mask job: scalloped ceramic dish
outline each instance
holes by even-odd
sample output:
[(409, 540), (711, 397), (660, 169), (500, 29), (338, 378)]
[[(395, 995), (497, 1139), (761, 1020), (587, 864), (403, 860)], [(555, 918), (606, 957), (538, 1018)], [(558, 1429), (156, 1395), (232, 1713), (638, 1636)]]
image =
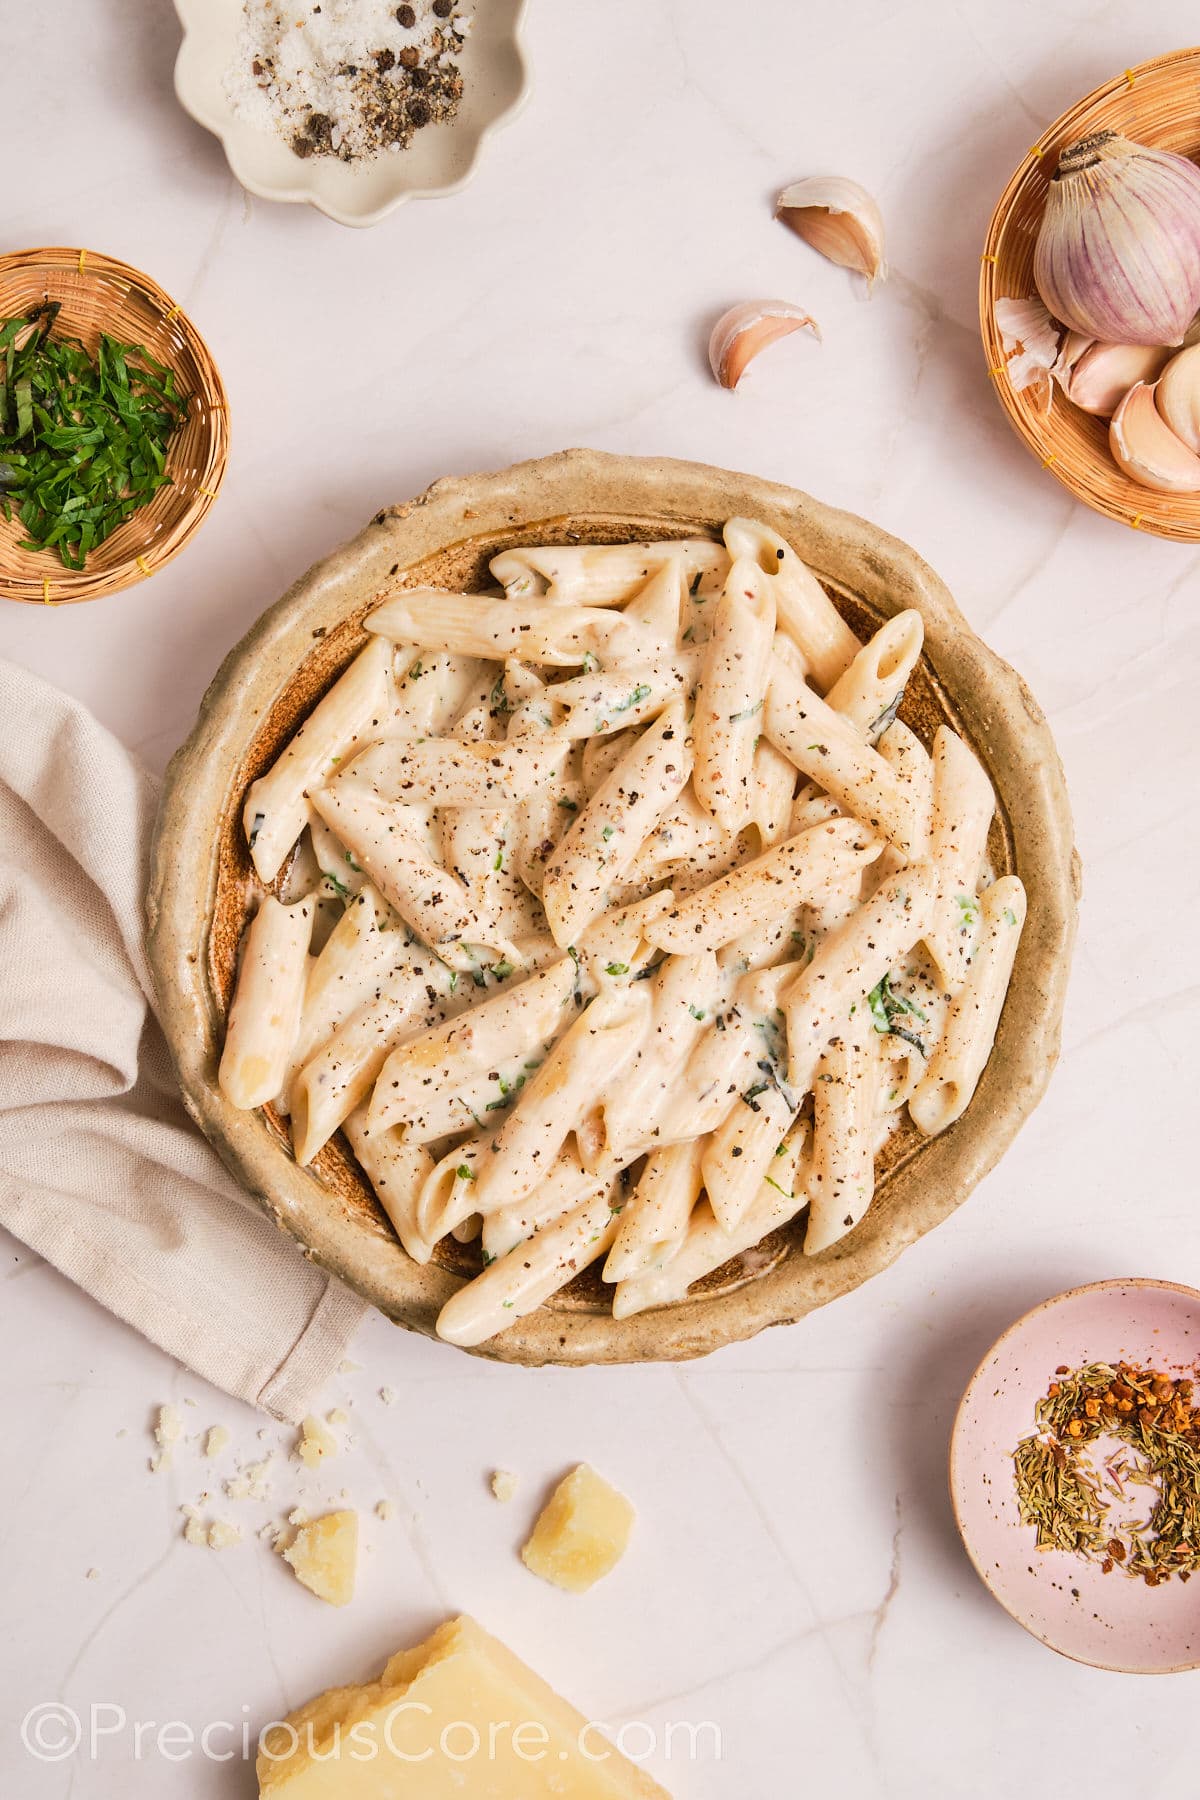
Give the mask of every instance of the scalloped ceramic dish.
[(221, 140), (233, 173), (246, 189), (263, 198), (285, 202), (307, 202), (341, 224), (359, 227), (374, 224), (411, 197), (435, 197), (455, 191), (470, 179), (487, 135), (514, 117), (528, 93), (529, 81), (519, 36), (526, 0), (475, 0), (472, 28), (458, 60), (465, 84), (458, 113), (452, 123), (432, 125), (418, 133), (406, 150), (350, 165), (331, 157), (299, 158), (281, 137), (261, 130), (236, 115), (225, 91), (225, 76), (234, 56), (243, 13), (242, 0), (174, 0), (184, 34), (175, 67), (175, 93), (187, 113)]
[(997, 873), (1016, 869), (1026, 884), (1030, 909), (992, 1058), (964, 1118), (935, 1140), (903, 1127), (890, 1140), (873, 1206), (855, 1230), (828, 1251), (805, 1257), (799, 1220), (707, 1277), (678, 1304), (615, 1321), (593, 1270), (481, 1348), (484, 1355), (528, 1364), (663, 1360), (694, 1356), (799, 1316), (868, 1280), (959, 1205), (1004, 1151), (1043, 1092), (1056, 1058), (1075, 921), (1077, 872), (1063, 773), (1046, 723), (1020, 678), (975, 637), (942, 584), (913, 551), (873, 526), (780, 485), (696, 464), (571, 451), (493, 474), (442, 481), (412, 502), (378, 513), (363, 533), (316, 567), (261, 618), (216, 674), (193, 734), (171, 763), (159, 817), (148, 902), (150, 955), (165, 1029), (189, 1109), (250, 1193), (319, 1262), (400, 1323), (432, 1336), (439, 1308), (470, 1272), (478, 1250), (446, 1238), (424, 1268), (406, 1256), (339, 1133), (305, 1169), (292, 1159), (286, 1125), (272, 1110), (238, 1112), (223, 1098), (215, 1078), (239, 940), (256, 889), (240, 822), (246, 787), (275, 757), (317, 699), (366, 640), (362, 620), (387, 589), (416, 584), (471, 589), (499, 550), (528, 543), (624, 542), (718, 533), (729, 516), (754, 516), (781, 533), (819, 574), (838, 605), (864, 637), (888, 616), (912, 606), (924, 615), (926, 650), (909, 684), (901, 714), (927, 743), (942, 720), (966, 735), (988, 768), (1000, 802), (989, 851)]

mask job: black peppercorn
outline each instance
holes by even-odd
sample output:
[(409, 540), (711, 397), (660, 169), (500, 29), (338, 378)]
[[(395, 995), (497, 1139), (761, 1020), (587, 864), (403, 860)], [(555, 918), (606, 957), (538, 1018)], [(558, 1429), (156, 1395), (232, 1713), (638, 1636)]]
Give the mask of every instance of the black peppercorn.
[(396, 18), (401, 27), (412, 28), (416, 22), (416, 12), (411, 4), (401, 4), (396, 11)]
[(432, 10), (435, 16), (444, 19), (449, 17), (453, 10), (454, 0), (433, 0)]
[(431, 110), (428, 102), (422, 98), (417, 97), (408, 102), (408, 115), (410, 120), (415, 127), (421, 127), (429, 123), (431, 115)]

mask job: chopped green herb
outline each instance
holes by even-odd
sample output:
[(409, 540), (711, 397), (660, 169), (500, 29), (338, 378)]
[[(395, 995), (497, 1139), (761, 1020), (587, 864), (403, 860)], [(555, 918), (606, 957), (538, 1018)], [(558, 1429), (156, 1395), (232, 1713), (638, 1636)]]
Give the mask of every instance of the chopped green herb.
[(612, 962), (606, 965), (606, 973), (611, 976), (617, 977), (629, 973), (629, 965), (621, 962)]
[(615, 833), (615, 827), (606, 824), (602, 829), (601, 835), (604, 841), (610, 840)]
[(466, 1164), (464, 1163), (457, 1166), (455, 1173), (457, 1178), (464, 1181), (475, 1181), (477, 1177), (475, 1172)]
[(495, 1255), (484, 1249), (482, 1252), (482, 1265), (485, 1269), (497, 1260)]
[(764, 1177), (765, 1181), (788, 1200), (794, 1200), (795, 1196), (793, 1192), (785, 1189), (769, 1175)]
[(752, 1086), (741, 1095), (742, 1100), (754, 1110), (759, 1110), (754, 1104), (760, 1094), (765, 1092), (771, 1084), (765, 1081)]
[(780, 1142), (778, 1145), (774, 1154), (776, 1158), (784, 1156), (787, 1151), (786, 1143)]
[(706, 1015), (704, 1009), (698, 1008), (693, 1004), (689, 1003), (688, 1008), (690, 1015), (698, 1021), (703, 1021)]
[(559, 797), (556, 802), (559, 807), (569, 812), (574, 813), (578, 811), (578, 803), (572, 799), (565, 797)]
[(972, 929), (978, 918), (978, 903), (974, 896), (959, 893), (956, 897), (956, 902), (960, 910), (960, 931), (965, 934)]
[(1005, 907), (1002, 915), (1006, 923), (1011, 927), (1015, 927), (1017, 923), (1016, 915), (1013, 909)]
[(335, 875), (329, 871), (321, 870), (323, 877), (334, 889), (340, 897), (347, 899), (352, 891)]
[(912, 1001), (892, 988), (890, 975), (885, 975), (868, 996), (875, 1031), (881, 1035), (892, 1034), (913, 1046), (924, 1056), (928, 1055), (927, 1047), (918, 1035), (896, 1021), (908, 1014), (926, 1024), (928, 1016)]
[(493, 864), (493, 871), (498, 872), (503, 869), (504, 855), (503, 848), (497, 851)]
[(415, 681), (421, 678), (425, 672), (423, 668), (423, 664), (421, 659), (417, 659), (411, 666), (408, 672), (408, 678)]
[(350, 851), (345, 851), (345, 861), (354, 872), (362, 873), (363, 871), (360, 865), (358, 865)]
[(492, 966), (492, 974), (499, 980), (504, 980), (513, 973), (514, 965), (506, 959), (503, 959)]
[(648, 684), (639, 683), (624, 700), (614, 703), (610, 710), (620, 713), (628, 710), (650, 696), (652, 689)]
[(591, 651), (586, 651), (583, 658), (582, 669), (583, 673), (588, 674), (596, 671), (601, 670), (602, 666), (598, 658)]
[(64, 568), (83, 569), (88, 555), (171, 481), (165, 466), (170, 442), (188, 416), (189, 399), (179, 391), (173, 372), (138, 345), (124, 344), (102, 332), (93, 357), (76, 338), (52, 335), (61, 307), (48, 302), (24, 316), (0, 322), (0, 512), (9, 521), (15, 511), (26, 534), (18, 548), (54, 550)]
[(729, 723), (742, 722), (753, 717), (762, 710), (763, 702), (761, 698), (757, 703), (739, 711), (729, 715)]

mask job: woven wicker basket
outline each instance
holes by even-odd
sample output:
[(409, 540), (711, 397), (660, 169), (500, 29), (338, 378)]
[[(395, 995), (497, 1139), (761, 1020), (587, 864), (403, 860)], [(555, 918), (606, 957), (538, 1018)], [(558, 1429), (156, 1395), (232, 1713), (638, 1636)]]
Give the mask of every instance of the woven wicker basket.
[(16, 517), (7, 523), (0, 515), (0, 597), (43, 604), (60, 604), (102, 598), (157, 572), (181, 550), (203, 521), (219, 490), (227, 460), (228, 424), (225, 390), (212, 356), (187, 316), (149, 277), (130, 266), (94, 252), (55, 247), (34, 249), (0, 257), (0, 319), (20, 315), (47, 299), (62, 303), (61, 325), (94, 352), (101, 330), (123, 341), (139, 344), (172, 369), (183, 392), (190, 396), (189, 418), (171, 443), (166, 464), (172, 481), (89, 555), (83, 571), (65, 570), (54, 552), (18, 549), (25, 532)]
[(1043, 132), (1011, 179), (992, 216), (981, 266), (979, 319), (990, 373), (1002, 404), (1020, 438), (1046, 468), (1091, 509), (1126, 525), (1178, 541), (1200, 542), (1200, 495), (1162, 495), (1131, 482), (1115, 464), (1108, 447), (1108, 421), (1081, 412), (1056, 391), (1049, 417), (1040, 417), (1026, 395), (1015, 393), (1003, 369), (1004, 355), (993, 313), (996, 298), (1034, 296), (1033, 255), (1047, 188), (1062, 148), (1084, 136), (1108, 127), (1144, 143), (1200, 159), (1200, 48), (1189, 48), (1150, 61), (1124, 72), (1090, 94)]

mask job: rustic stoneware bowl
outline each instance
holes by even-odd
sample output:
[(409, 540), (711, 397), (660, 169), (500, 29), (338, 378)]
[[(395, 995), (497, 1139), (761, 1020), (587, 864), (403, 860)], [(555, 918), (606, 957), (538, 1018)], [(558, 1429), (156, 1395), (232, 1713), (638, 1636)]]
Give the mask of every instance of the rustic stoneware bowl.
[[(1200, 1371), (1200, 1291), (1170, 1282), (1135, 1278), (1096, 1283), (1059, 1294), (1018, 1320), (996, 1343), (972, 1378), (958, 1410), (951, 1446), (950, 1485), (958, 1527), (981, 1580), (1010, 1615), (1043, 1643), (1073, 1660), (1125, 1673), (1169, 1673), (1200, 1667), (1200, 1592), (1197, 1584), (1171, 1579), (1156, 1588), (1058, 1550), (1037, 1551), (1033, 1529), (1023, 1524), (1017, 1510), (1012, 1456), (1019, 1441), (1035, 1431), (1035, 1407), (1059, 1367), (1122, 1359), (1177, 1375)], [(1154, 1499), (1150, 1489), (1138, 1488), (1129, 1512), (1144, 1517)]]
[(472, 1250), (448, 1240), (424, 1269), (405, 1255), (339, 1134), (307, 1170), (293, 1163), (284, 1124), (272, 1112), (238, 1113), (220, 1095), (215, 1077), (238, 943), (255, 888), (240, 826), (243, 795), (364, 641), (363, 616), (390, 591), (406, 585), (477, 586), (487, 579), (487, 561), (502, 548), (525, 543), (630, 541), (718, 532), (728, 516), (752, 515), (778, 530), (819, 574), (841, 609), (864, 636), (894, 612), (916, 606), (926, 620), (926, 654), (909, 687), (901, 716), (926, 740), (947, 719), (973, 744), (989, 770), (1001, 802), (990, 848), (998, 872), (1016, 869), (1029, 889), (1028, 919), (993, 1055), (968, 1114), (940, 1138), (926, 1142), (910, 1127), (891, 1138), (874, 1205), (856, 1229), (830, 1251), (805, 1259), (800, 1221), (706, 1279), (680, 1304), (615, 1323), (593, 1272), (483, 1348), (485, 1355), (528, 1364), (688, 1358), (799, 1316), (859, 1285), (957, 1208), (1001, 1155), (1042, 1094), (1055, 1061), (1076, 913), (1077, 867), (1062, 769), (1043, 716), (1021, 680), (973, 635), (945, 588), (911, 549), (865, 522), (782, 486), (696, 464), (570, 451), (493, 474), (441, 481), (414, 501), (378, 513), (361, 535), (313, 569), (259, 621), (223, 664), (203, 701), (197, 726), (167, 772), (148, 899), (149, 947), (164, 1023), (188, 1106), (226, 1162), (266, 1211), (318, 1261), (401, 1324), (431, 1334), (439, 1309), (471, 1266)]

